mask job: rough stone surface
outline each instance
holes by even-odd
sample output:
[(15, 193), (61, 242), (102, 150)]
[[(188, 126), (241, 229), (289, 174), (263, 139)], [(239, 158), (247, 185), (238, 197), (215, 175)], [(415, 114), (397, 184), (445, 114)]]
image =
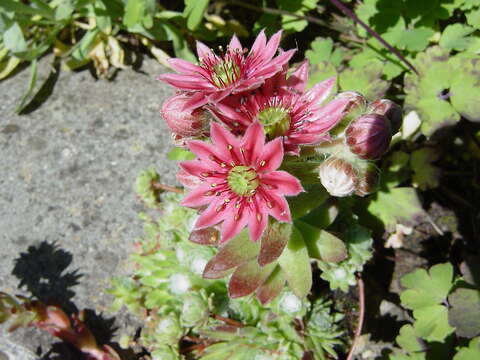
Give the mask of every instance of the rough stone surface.
[[(129, 69), (119, 72), (114, 81), (96, 80), (87, 70), (77, 73), (62, 71), (50, 97), (37, 109), (27, 115), (19, 116), (14, 114), (14, 109), (28, 82), (28, 70), (0, 83), (0, 242), (0, 291), (33, 296), (45, 301), (52, 298), (69, 312), (85, 308), (90, 309), (90, 315), (98, 321), (98, 327), (110, 328), (117, 327), (117, 337), (126, 326), (132, 331), (132, 320), (125, 314), (119, 316), (109, 313), (110, 299), (106, 292), (111, 276), (125, 273), (128, 256), (134, 240), (142, 234), (142, 226), (137, 216), (141, 206), (132, 189), (139, 171), (153, 165), (160, 172), (165, 183), (175, 184), (175, 164), (165, 161), (165, 156), (171, 146), (169, 133), (158, 113), (161, 103), (173, 93), (172, 89), (155, 80), (155, 76), (166, 70), (152, 60), (144, 61), (140, 72)], [(5, 326), (0, 326), (0, 353), (11, 359), (29, 359), (28, 355), (15, 357), (14, 351), (33, 351), (43, 359), (76, 358), (65, 354), (54, 357), (52, 350), (53, 338), (34, 329), (21, 329), (7, 336)], [(43, 61), (41, 71), (48, 72), (48, 61)]]

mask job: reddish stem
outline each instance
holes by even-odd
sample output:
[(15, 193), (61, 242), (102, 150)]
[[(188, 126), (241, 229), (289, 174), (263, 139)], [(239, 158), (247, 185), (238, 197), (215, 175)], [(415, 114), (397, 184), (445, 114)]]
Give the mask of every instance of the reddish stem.
[(229, 325), (237, 327), (244, 327), (246, 326), (242, 323), (235, 320), (223, 317), (219, 315), (213, 314), (212, 313), (212, 317), (217, 320), (222, 321)]
[(364, 282), (359, 274), (357, 277), (358, 288), (359, 304), (360, 311), (359, 316), (357, 327), (355, 333), (353, 342), (349, 353), (346, 360), (352, 360), (354, 353), (355, 348), (359, 340), (362, 330), (364, 320), (365, 312), (365, 303), (364, 286)]
[(183, 194), (183, 190), (172, 186), (167, 185), (157, 182), (152, 182), (152, 186), (156, 189), (164, 190), (165, 191), (174, 192), (179, 194)]

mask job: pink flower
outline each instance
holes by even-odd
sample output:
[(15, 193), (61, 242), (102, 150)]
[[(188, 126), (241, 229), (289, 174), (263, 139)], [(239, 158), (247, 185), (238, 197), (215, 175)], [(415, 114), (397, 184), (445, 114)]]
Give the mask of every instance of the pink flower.
[(180, 164), (184, 171), (202, 180), (202, 184), (192, 190), (185, 196), (182, 205), (195, 208), (207, 206), (198, 219), (195, 228), (199, 229), (209, 227), (221, 222), (221, 242), (226, 242), (240, 232), (244, 227), (248, 226), (250, 233), (251, 241), (257, 241), (265, 230), (269, 214), (281, 222), (292, 222), (291, 215), (285, 195), (298, 195), (303, 189), (298, 179), (284, 171), (276, 171), (282, 162), (284, 153), (280, 137), (265, 144), (265, 136), (263, 128), (259, 122), (255, 122), (247, 128), (242, 140), (237, 138), (217, 123), (211, 123), (211, 133), (212, 145), (195, 139), (187, 143), (188, 148), (197, 155), (198, 159), (184, 162)]
[(264, 126), (268, 138), (282, 137), (285, 152), (289, 154), (298, 154), (300, 145), (314, 145), (329, 139), (328, 131), (334, 127), (341, 119), (348, 103), (347, 99), (339, 98), (322, 105), (332, 91), (335, 81), (333, 77), (317, 84), (309, 91), (305, 91), (308, 75), (308, 63), (304, 62), (294, 73), (287, 78), (286, 70), (265, 81), (263, 86), (253, 91), (228, 97), (210, 109), (217, 118), (226, 124), (236, 133), (243, 133), (250, 124), (258, 119)]
[(197, 41), (197, 52), (199, 60), (199, 66), (178, 58), (170, 59), (169, 63), (179, 74), (162, 74), (157, 78), (181, 90), (192, 92), (190, 101), (184, 105), (184, 110), (194, 109), (209, 103), (215, 103), (231, 94), (253, 89), (259, 86), (268, 78), (279, 72), (292, 56), (296, 50), (282, 51), (278, 56), (274, 57), (278, 49), (281, 37), (281, 31), (274, 34), (268, 42), (263, 30), (261, 31), (248, 54), (244, 51), (237, 37), (233, 36), (225, 52), (220, 55), (216, 55), (203, 43)]

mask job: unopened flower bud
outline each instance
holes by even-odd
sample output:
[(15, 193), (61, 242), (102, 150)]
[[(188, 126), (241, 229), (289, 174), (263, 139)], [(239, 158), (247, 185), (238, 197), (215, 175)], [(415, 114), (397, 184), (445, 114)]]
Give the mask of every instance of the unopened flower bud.
[(372, 163), (367, 163), (358, 171), (357, 178), (357, 183), (356, 187), (355, 194), (359, 196), (365, 196), (374, 192), (377, 190), (379, 179), (379, 171), (377, 167)]
[(339, 134), (347, 127), (351, 120), (359, 116), (364, 113), (366, 109), (367, 103), (366, 99), (359, 93), (352, 91), (345, 91), (347, 92), (342, 92), (336, 95), (335, 99), (348, 99), (348, 103), (344, 110), (344, 114), (341, 121), (338, 124), (331, 132), (333, 134)]
[(357, 180), (355, 170), (350, 163), (343, 159), (335, 157), (330, 157), (319, 167), (319, 176), (322, 184), (331, 196), (342, 197), (351, 195), (355, 191)]
[(399, 105), (387, 99), (378, 99), (369, 105), (367, 112), (369, 113), (373, 113), (386, 116), (390, 122), (392, 135), (398, 132), (401, 126), (402, 122), (402, 111)]
[(186, 103), (190, 98), (187, 94), (177, 94), (167, 99), (162, 106), (161, 113), (171, 131), (179, 138), (190, 137), (196, 137), (200, 136), (208, 129), (209, 121), (208, 113), (203, 109), (197, 109), (184, 111), (183, 108)]
[(382, 156), (388, 149), (391, 139), (391, 130), (390, 123), (385, 116), (376, 114), (368, 114), (360, 117), (351, 122), (345, 132), (346, 138), (346, 142), (354, 154), (363, 159), (376, 159)]

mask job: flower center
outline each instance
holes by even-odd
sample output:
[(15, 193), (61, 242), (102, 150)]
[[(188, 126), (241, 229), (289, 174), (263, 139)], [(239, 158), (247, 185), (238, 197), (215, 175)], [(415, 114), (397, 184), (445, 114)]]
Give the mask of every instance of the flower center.
[(220, 88), (224, 88), (232, 84), (238, 80), (240, 76), (240, 68), (237, 64), (233, 59), (227, 59), (229, 58), (218, 61), (214, 66), (213, 64), (212, 81), (216, 87)]
[(227, 178), (228, 183), (231, 190), (235, 193), (240, 196), (246, 196), (253, 195), (256, 189), (260, 183), (258, 179), (257, 174), (252, 168), (245, 166), (234, 166), (229, 172)]
[(291, 119), (288, 110), (281, 107), (267, 107), (261, 111), (258, 115), (259, 120), (264, 126), (265, 132), (268, 138), (272, 139), (279, 136), (283, 136), (290, 128), (290, 123)]

